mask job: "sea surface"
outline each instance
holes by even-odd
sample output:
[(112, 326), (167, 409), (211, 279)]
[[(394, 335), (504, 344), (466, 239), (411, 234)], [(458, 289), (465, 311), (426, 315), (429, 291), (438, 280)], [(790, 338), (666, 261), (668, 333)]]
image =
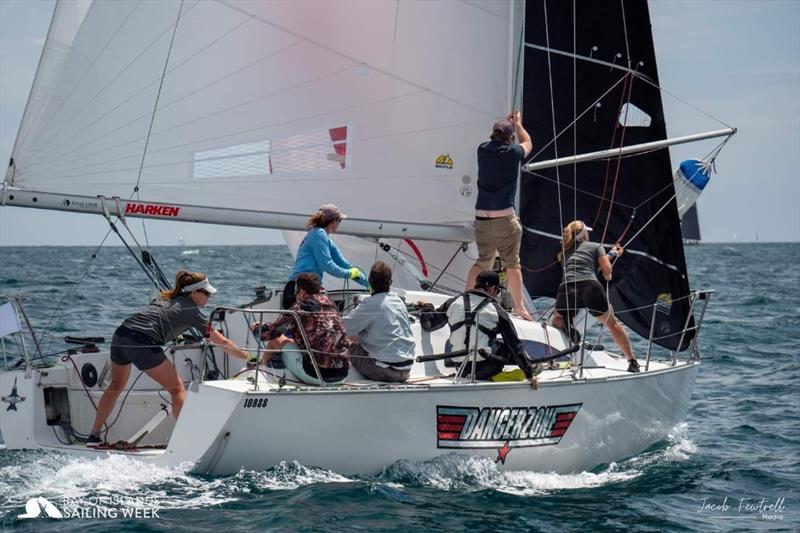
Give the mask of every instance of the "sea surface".
[[(227, 477), (201, 476), (181, 468), (157, 468), (121, 456), (88, 461), (50, 452), (9, 451), (0, 443), (0, 529), (47, 531), (240, 531), (244, 530), (343, 531), (471, 530), (476, 531), (559, 531), (582, 530), (705, 531), (800, 530), (800, 341), (800, 244), (705, 244), (686, 248), (692, 287), (715, 289), (700, 340), (703, 363), (687, 419), (669, 438), (636, 456), (574, 475), (498, 471), (493, 461), (446, 455), (426, 463), (399, 461), (377, 476), (355, 477), (289, 461), (263, 471), (242, 471)], [(46, 353), (62, 351), (64, 335), (110, 335), (124, 317), (147, 301), (151, 288), (124, 248), (52, 247), (0, 248), (0, 293), (25, 294), (29, 317), (43, 336)], [(181, 267), (207, 272), (219, 291), (213, 303), (236, 305), (252, 300), (255, 285), (280, 286), (288, 273), (291, 259), (285, 247), (209, 247), (189, 250), (175, 246), (153, 249), (168, 277)], [(65, 498), (82, 499), (100, 517), (20, 520), (28, 499), (41, 496), (57, 504)], [(102, 517), (115, 498), (137, 498), (141, 505), (156, 504), (158, 517)]]

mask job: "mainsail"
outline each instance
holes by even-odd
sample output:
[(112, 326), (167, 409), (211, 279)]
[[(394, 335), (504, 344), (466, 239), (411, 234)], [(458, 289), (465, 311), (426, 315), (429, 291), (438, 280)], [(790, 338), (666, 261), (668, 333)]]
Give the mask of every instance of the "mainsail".
[[(554, 296), (563, 274), (555, 257), (560, 248), (561, 228), (572, 219), (581, 219), (595, 228), (593, 239), (608, 245), (623, 243), (628, 251), (614, 266), (614, 281), (609, 287), (609, 297), (620, 319), (642, 336), (649, 337), (653, 317), (655, 342), (673, 349), (686, 349), (692, 335), (687, 333), (679, 347), (680, 332), (687, 323), (691, 324), (688, 283), (668, 150), (663, 148), (643, 155), (568, 165), (522, 174), (521, 217), (526, 230), (522, 248), (526, 285), (532, 297)], [(667, 138), (647, 4), (644, 0), (612, 2), (574, 2), (531, 0), (526, 4), (524, 118), (534, 138), (534, 162), (653, 141)]]

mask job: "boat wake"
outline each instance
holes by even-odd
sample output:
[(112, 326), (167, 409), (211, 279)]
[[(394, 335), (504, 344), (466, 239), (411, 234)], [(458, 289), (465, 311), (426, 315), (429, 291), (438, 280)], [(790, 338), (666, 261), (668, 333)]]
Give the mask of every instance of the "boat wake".
[(385, 469), (379, 480), (390, 485), (393, 491), (407, 487), (425, 487), (448, 491), (473, 491), (491, 489), (505, 493), (522, 496), (546, 494), (557, 491), (593, 488), (622, 483), (645, 475), (649, 469), (667, 464), (686, 461), (698, 450), (689, 438), (686, 424), (681, 424), (674, 429), (665, 442), (643, 453), (621, 462), (609, 464), (594, 471), (569, 474), (547, 473), (524, 471), (501, 471), (493, 459), (457, 454), (449, 454), (425, 462), (399, 461)]
[(99, 497), (151, 498), (156, 500), (161, 509), (190, 509), (226, 504), (277, 491), (289, 491), (312, 485), (350, 483), (360, 491), (366, 486), (369, 493), (402, 502), (408, 500), (405, 489), (424, 488), (456, 492), (495, 491), (518, 496), (529, 496), (621, 484), (640, 477), (661, 466), (688, 461), (698, 449), (688, 437), (686, 425), (682, 424), (660, 445), (622, 462), (609, 464), (594, 471), (569, 474), (543, 473), (524, 471), (503, 472), (492, 459), (450, 453), (429, 461), (399, 461), (389, 466), (378, 476), (347, 477), (328, 470), (303, 465), (295, 461), (285, 462), (263, 471), (242, 471), (226, 477), (203, 476), (192, 473), (188, 464), (177, 467), (160, 467), (121, 455), (89, 459), (42, 451), (10, 451), (0, 444), (0, 494), (6, 496), (0, 503), (0, 522), (20, 514), (29, 498), (45, 497), (56, 505), (65, 499), (86, 499), (92, 506), (103, 507)]

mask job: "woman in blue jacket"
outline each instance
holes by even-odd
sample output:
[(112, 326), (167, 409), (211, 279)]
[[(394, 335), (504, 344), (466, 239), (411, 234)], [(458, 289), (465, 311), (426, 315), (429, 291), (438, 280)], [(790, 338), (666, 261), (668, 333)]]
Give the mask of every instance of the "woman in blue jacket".
[(282, 303), (284, 309), (289, 309), (295, 300), (295, 279), (300, 273), (311, 272), (316, 274), (321, 281), (324, 273), (338, 278), (351, 279), (364, 286), (368, 286), (366, 275), (357, 267), (352, 266), (343, 256), (337, 245), (330, 239), (329, 235), (337, 232), (342, 221), (346, 217), (335, 204), (323, 204), (309, 219), (306, 226), (308, 232), (298, 248), (295, 264), (289, 280), (284, 289)]

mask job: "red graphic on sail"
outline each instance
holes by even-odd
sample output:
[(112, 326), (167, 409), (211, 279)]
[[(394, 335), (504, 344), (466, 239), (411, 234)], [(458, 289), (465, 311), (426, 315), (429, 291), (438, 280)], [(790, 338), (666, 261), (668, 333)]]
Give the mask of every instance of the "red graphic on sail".
[(342, 169), (344, 169), (346, 163), (347, 131), (347, 127), (343, 126), (329, 129), (330, 138), (333, 143), (333, 147), (338, 157), (339, 163)]

